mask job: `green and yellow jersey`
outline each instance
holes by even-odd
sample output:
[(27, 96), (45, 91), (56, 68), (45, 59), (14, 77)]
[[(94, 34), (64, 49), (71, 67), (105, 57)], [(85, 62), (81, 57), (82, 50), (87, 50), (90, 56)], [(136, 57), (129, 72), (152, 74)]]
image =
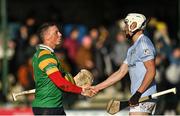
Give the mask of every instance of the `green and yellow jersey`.
[(62, 107), (62, 95), (63, 91), (59, 88), (52, 82), (48, 76), (49, 75), (57, 71), (59, 71), (63, 74), (66, 75), (65, 77), (73, 80), (69, 80), (73, 83), (74, 83), (74, 80), (72, 78), (68, 78), (72, 75), (68, 73), (62, 68), (60, 63), (53, 50), (47, 46), (43, 45), (39, 45), (36, 53), (34, 54), (33, 59), (33, 64), (34, 76), (36, 92), (35, 93), (35, 98), (32, 104), (32, 107), (41, 107), (45, 108), (46, 107), (50, 108), (57, 107)]

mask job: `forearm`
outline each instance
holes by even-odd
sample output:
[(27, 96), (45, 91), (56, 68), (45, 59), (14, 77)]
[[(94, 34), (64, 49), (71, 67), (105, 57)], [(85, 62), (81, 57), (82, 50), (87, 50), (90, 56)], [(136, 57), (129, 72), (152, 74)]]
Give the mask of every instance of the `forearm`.
[(138, 90), (139, 92), (143, 93), (145, 90), (146, 92), (146, 90), (152, 82), (154, 78), (154, 74), (150, 73), (152, 72), (147, 72), (143, 81), (141, 85)]
[(108, 87), (112, 85), (119, 80), (121, 79), (117, 78), (117, 75), (118, 71), (114, 73), (111, 75), (111, 76), (101, 83), (97, 85), (96, 84), (96, 89), (97, 87), (100, 91), (101, 90)]
[(101, 83), (95, 86), (97, 88), (99, 89), (97, 90), (101, 90), (106, 88), (112, 85), (123, 78), (126, 74), (128, 70), (128, 68), (126, 64), (123, 64), (119, 70), (114, 73), (104, 81)]
[(145, 67), (146, 65), (146, 70), (147, 70), (141, 85), (138, 89), (139, 92), (141, 93), (145, 92), (150, 85), (154, 79), (156, 72), (155, 66), (153, 61), (151, 62), (146, 64)]
[(59, 72), (55, 72), (49, 75), (49, 77), (54, 84), (58, 87), (64, 91), (69, 92), (80, 94), (82, 92), (82, 88), (79, 87), (75, 85), (63, 78), (60, 72), (58, 71)]

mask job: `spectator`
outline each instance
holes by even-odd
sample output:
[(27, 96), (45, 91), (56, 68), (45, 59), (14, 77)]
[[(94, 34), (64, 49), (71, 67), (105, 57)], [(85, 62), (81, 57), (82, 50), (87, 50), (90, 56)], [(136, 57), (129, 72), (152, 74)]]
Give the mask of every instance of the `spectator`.
[(31, 35), (28, 41), (28, 45), (25, 51), (25, 56), (28, 57), (33, 57), (33, 55), (36, 51), (36, 46), (38, 45), (39, 41), (39, 39), (37, 35), (36, 34), (32, 34), (34, 35)]
[(18, 70), (18, 75), (17, 73), (18, 77), (18, 83), (19, 81), (21, 85), (24, 89), (25, 90), (29, 90), (34, 88), (35, 87), (34, 83), (33, 74), (32, 59), (30, 56), (29, 59), (28, 57), (26, 63), (20, 66)]
[(92, 44), (92, 38), (88, 37), (90, 36), (85, 36), (82, 41), (82, 44), (79, 49), (77, 53), (76, 60), (76, 64), (77, 62), (78, 69), (83, 69), (83, 68), (91, 70), (94, 68), (93, 58), (91, 50)]
[[(176, 87), (179, 92), (180, 88), (180, 48), (176, 48), (175, 50), (174, 48), (172, 55), (171, 54), (172, 58), (170, 59), (172, 59), (169, 66), (167, 67), (166, 74), (166, 79), (168, 84), (167, 85), (168, 88)], [(178, 91), (176, 96), (171, 96), (171, 99), (169, 99), (169, 96), (166, 97), (165, 114), (168, 114), (170, 111), (172, 116), (172, 114), (175, 115), (177, 114), (178, 98), (180, 97), (180, 93), (179, 95)], [(172, 105), (167, 105), (170, 104)]]
[[(112, 62), (113, 72), (117, 70), (118, 70), (119, 66), (121, 66), (122, 65), (124, 60), (125, 60), (126, 54), (129, 47), (129, 45), (126, 40), (127, 40), (126, 37), (125, 32), (121, 31), (117, 33), (116, 37), (116, 41), (114, 45), (110, 54), (110, 55)], [(125, 91), (129, 84), (128, 85), (129, 78), (123, 78), (121, 82), (120, 80), (121, 86), (120, 90), (123, 92), (125, 92)]]
[(77, 73), (77, 68), (75, 64), (75, 60), (77, 53), (78, 47), (79, 49), (79, 44), (77, 40), (78, 38), (79, 32), (78, 28), (73, 28), (70, 33), (70, 34), (68, 38), (65, 38), (63, 45), (63, 49), (64, 47), (67, 52), (67, 55), (69, 59), (69, 62), (72, 68), (73, 69), (71, 73), (72, 73), (72, 75), (78, 74)]

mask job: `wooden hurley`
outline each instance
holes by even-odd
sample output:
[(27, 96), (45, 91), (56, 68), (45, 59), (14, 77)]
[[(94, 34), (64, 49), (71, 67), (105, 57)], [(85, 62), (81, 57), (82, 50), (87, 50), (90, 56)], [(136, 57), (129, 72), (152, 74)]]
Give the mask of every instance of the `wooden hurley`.
[[(106, 109), (108, 113), (113, 115), (114, 114), (115, 114), (121, 110), (129, 106), (130, 106), (129, 103), (129, 101), (122, 101), (114, 99), (112, 99), (108, 102), (107, 107), (107, 109)], [(173, 89), (170, 89), (156, 93), (153, 94), (148, 96), (143, 97), (139, 99), (139, 103), (145, 101), (158, 97), (169, 93), (173, 93), (176, 94), (176, 88), (171, 88)]]

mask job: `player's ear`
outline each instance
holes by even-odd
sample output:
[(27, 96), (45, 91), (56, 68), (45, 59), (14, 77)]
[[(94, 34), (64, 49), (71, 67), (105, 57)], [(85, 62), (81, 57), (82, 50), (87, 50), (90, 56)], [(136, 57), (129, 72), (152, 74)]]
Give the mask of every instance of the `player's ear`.
[(50, 32), (45, 32), (44, 35), (44, 39), (47, 41), (51, 40), (51, 36), (52, 36)]
[(133, 30), (137, 27), (137, 22), (133, 22), (130, 26), (130, 29)]

